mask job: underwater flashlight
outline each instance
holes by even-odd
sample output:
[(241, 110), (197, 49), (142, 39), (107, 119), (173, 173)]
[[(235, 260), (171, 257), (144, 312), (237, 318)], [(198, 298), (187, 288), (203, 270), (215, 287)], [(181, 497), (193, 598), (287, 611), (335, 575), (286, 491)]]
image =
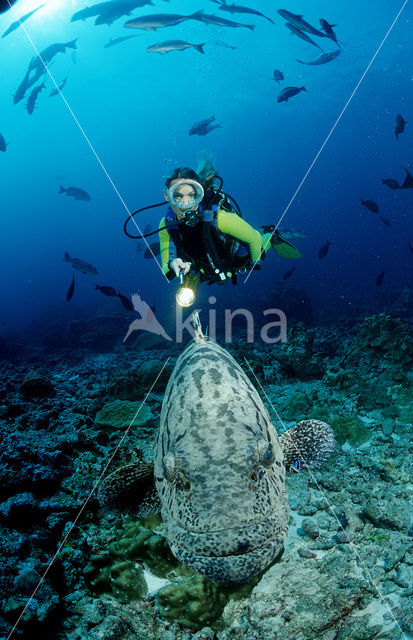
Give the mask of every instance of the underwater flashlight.
[(183, 272), (180, 272), (179, 276), (180, 280), (180, 285), (176, 293), (176, 302), (179, 306), (184, 307), (189, 307), (195, 302), (196, 298), (197, 292), (200, 282), (199, 276), (193, 272), (189, 272), (184, 276)]

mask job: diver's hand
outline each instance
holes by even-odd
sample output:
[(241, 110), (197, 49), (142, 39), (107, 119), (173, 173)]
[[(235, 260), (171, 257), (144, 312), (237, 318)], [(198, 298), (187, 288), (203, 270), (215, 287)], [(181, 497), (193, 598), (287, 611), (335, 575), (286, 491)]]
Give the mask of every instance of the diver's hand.
[(182, 270), (184, 271), (184, 275), (189, 272), (189, 271), (191, 267), (191, 263), (189, 262), (184, 262), (181, 258), (177, 258), (169, 262), (169, 267), (175, 274), (177, 278)]

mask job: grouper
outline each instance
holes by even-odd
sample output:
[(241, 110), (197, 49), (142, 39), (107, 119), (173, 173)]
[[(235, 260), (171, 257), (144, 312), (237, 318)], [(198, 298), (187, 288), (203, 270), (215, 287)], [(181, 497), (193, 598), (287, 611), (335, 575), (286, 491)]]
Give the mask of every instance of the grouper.
[(289, 509), (285, 484), (285, 472), (298, 458), (310, 468), (316, 467), (331, 455), (335, 442), (331, 428), (326, 423), (315, 420), (300, 421), (279, 438), (259, 394), (243, 370), (226, 350), (202, 334), (198, 315), (194, 314), (195, 338), (178, 358), (169, 380), (163, 400), (154, 462), (143, 462), (122, 467), (107, 477), (101, 485), (98, 495), (101, 504), (110, 504), (122, 494), (139, 495), (147, 507), (153, 479), (164, 525), (164, 534), (175, 557), (188, 567), (215, 582), (229, 585), (245, 582), (268, 567), (283, 549), (288, 529)]

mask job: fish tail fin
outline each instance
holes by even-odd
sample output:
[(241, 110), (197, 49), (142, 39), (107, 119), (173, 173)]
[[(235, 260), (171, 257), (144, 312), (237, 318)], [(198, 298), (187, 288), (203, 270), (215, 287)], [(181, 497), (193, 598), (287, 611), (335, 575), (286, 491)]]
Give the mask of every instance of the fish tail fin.
[(299, 90), (303, 91), (307, 91), (305, 87), (303, 86), (299, 88), (301, 89)]
[(71, 261), (71, 258), (67, 251), (65, 251), (64, 258), (63, 260), (66, 261)]
[(207, 44), (205, 43), (201, 43), (203, 44), (195, 45), (194, 44), (194, 48), (198, 51), (203, 54), (205, 54), (203, 47)]
[(194, 329), (195, 333), (195, 341), (199, 343), (203, 343), (207, 341), (206, 340), (205, 336), (202, 331), (201, 321), (200, 320), (198, 311), (195, 311), (192, 315), (191, 319), (191, 323)]
[(320, 466), (330, 457), (334, 450), (336, 443), (333, 430), (328, 423), (319, 420), (310, 419), (301, 421), (285, 431), (280, 437), (280, 442), (284, 455), (284, 462), (288, 471), (297, 460), (304, 464), (304, 467), (312, 469)]
[(246, 27), (252, 31), (256, 30), (255, 29), (255, 27), (256, 25), (247, 24), (246, 26), (245, 24)]
[(189, 15), (188, 17), (194, 19), (202, 19), (204, 12), (203, 8)]
[(75, 38), (75, 39), (67, 43), (66, 42), (66, 46), (71, 48), (73, 49), (77, 49), (77, 47), (76, 43), (78, 38)]
[(59, 194), (62, 193), (66, 192), (66, 190), (63, 186), (59, 185), (59, 192), (58, 192)]

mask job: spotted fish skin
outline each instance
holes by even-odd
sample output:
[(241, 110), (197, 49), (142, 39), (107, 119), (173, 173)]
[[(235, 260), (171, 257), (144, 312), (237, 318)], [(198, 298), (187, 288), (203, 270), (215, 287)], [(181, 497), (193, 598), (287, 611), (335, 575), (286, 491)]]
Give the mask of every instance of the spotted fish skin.
[(204, 338), (192, 342), (178, 358), (167, 387), (162, 407), (154, 470), (155, 482), (161, 502), (165, 533), (174, 555), (188, 567), (216, 582), (227, 584), (243, 583), (266, 568), (283, 548), (288, 528), (289, 509), (285, 486), (285, 467), (282, 449), (274, 427), (258, 393), (242, 369), (228, 352), (212, 341)]

